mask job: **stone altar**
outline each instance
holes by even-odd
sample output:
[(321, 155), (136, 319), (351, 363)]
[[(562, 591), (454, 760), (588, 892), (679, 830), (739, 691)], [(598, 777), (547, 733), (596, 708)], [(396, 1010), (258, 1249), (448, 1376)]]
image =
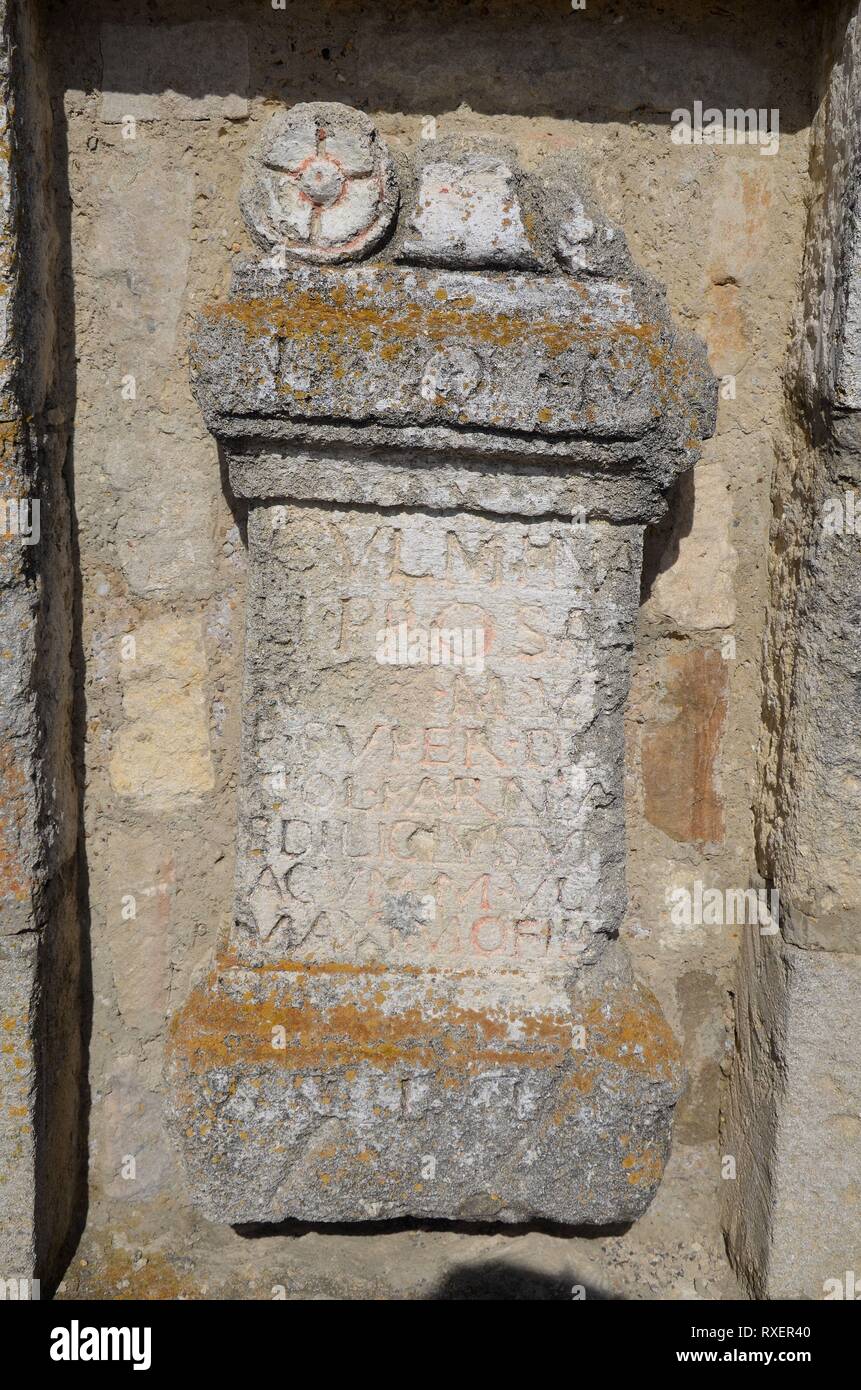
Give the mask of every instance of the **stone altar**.
[(673, 329), (662, 294), (632, 263), (621, 232), (600, 213), (573, 167), (558, 163), (527, 179), (510, 150), (493, 142), (428, 142), (420, 169), (397, 168), (367, 116), (322, 102), (274, 116), (250, 164), (241, 205), (263, 257), (236, 265), (230, 299), (205, 309), (194, 333), (192, 375), (205, 420), (227, 455), (233, 492), (248, 502), (249, 579), (234, 927), (210, 974), (173, 1021), (169, 1066), (173, 1126), (195, 1200), (210, 1218), (230, 1222), (355, 1221), (403, 1216), (602, 1225), (633, 1220), (646, 1208), (661, 1178), (682, 1077), (678, 1048), (654, 998), (634, 981), (618, 933), (625, 907), (623, 727), (645, 525), (663, 514), (666, 490), (713, 429), (717, 391), (699, 342)]

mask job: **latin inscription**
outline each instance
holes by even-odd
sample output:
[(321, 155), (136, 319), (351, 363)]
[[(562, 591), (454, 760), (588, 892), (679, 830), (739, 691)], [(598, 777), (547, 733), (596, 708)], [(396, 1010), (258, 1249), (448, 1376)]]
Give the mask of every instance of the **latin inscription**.
[(239, 908), (234, 947), (244, 957), (276, 960), (462, 964), (587, 961), (616, 921), (623, 895), (612, 852), (621, 832), (622, 800), (617, 753), (633, 580), (629, 537), (620, 528), (435, 515), (344, 513), (310, 507), (269, 506), (254, 510), (249, 531), (255, 559), (247, 669)]

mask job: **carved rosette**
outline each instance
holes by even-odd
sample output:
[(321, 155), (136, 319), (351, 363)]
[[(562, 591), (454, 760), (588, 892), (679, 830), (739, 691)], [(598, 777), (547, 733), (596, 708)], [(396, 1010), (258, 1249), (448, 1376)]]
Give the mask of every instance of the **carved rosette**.
[(375, 248), (388, 231), (398, 206), (398, 189), (393, 162), (370, 120), (362, 113), (334, 103), (300, 104), (272, 118), (250, 163), (249, 174), (241, 195), (241, 207), (252, 235), (259, 246), (276, 257), (279, 253), (314, 262), (331, 263), (362, 258)]

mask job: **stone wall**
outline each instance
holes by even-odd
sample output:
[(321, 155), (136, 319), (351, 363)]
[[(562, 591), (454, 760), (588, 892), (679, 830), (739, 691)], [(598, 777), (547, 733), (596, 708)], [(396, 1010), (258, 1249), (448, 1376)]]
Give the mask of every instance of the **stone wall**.
[(761, 799), (757, 819), (757, 859), (766, 878), (781, 888), (781, 934), (767, 941), (748, 939), (740, 964), (736, 1064), (727, 1108), (726, 1143), (739, 1154), (739, 1181), (726, 1203), (730, 1253), (757, 1296), (804, 1298), (844, 1280), (861, 1234), (861, 1131), (858, 1118), (861, 1081), (852, 1030), (859, 978), (858, 815), (858, 710), (857, 541), (853, 510), (858, 477), (858, 348), (859, 28), (855, 9), (843, 6), (825, 32), (822, 70), (823, 96), (811, 133), (811, 210), (806, 234), (803, 294), (787, 376), (793, 435), (774, 475), (770, 614), (767, 628)]
[(77, 797), (72, 763), (74, 612), (79, 598), (73, 572), (67, 465), (73, 392), (61, 371), (63, 294), (63, 218), (53, 197), (50, 95), (39, 16), (29, 8), (3, 4), (0, 14), (0, 114), (3, 135), (0, 179), (2, 350), (0, 414), (4, 538), (0, 550), (0, 616), (3, 630), (0, 693), (0, 1065), (3, 1101), (0, 1116), (0, 1260), (5, 1278), (56, 1277), (68, 1259), (79, 1226), (84, 1172), (80, 919), (76, 897)]
[[(49, 92), (53, 230), (41, 238), (59, 311), (55, 355), (63, 387), (50, 392), (52, 477), (62, 468), (64, 403), (74, 397), (74, 450), (67, 463), (80, 594), (76, 640), (57, 623), (49, 693), (69, 715), (68, 669), (82, 683), (77, 727), (83, 806), (80, 923), (93, 973), (79, 991), (89, 1044), (89, 1106), (79, 1106), (73, 1075), (63, 1090), (89, 1151), (88, 1229), (63, 1286), (70, 1293), (267, 1297), (275, 1284), (302, 1291), (420, 1296), (469, 1286), (470, 1270), (502, 1257), (513, 1287), (562, 1291), (577, 1282), (635, 1297), (721, 1297), (736, 1289), (723, 1248), (722, 1201), (739, 1269), (758, 1293), (767, 1288), (772, 1188), (762, 1178), (761, 1153), (776, 1151), (781, 1093), (790, 1071), (806, 1096), (810, 1054), (786, 1044), (795, 1062), (760, 1064), (744, 1020), (774, 1017), (774, 1036), (789, 1028), (788, 977), (799, 1018), (820, 1011), (819, 997), (844, 1000), (851, 971), (851, 767), (840, 765), (841, 805), (828, 798), (829, 850), (807, 851), (823, 796), (815, 774), (831, 757), (809, 729), (787, 732), (792, 673), (784, 658), (802, 612), (813, 642), (823, 617), (799, 598), (806, 509), (851, 476), (852, 430), (820, 420), (824, 401), (848, 410), (854, 388), (852, 351), (831, 371), (831, 334), (802, 330), (807, 362), (790, 368), (797, 312), (846, 280), (850, 230), (831, 230), (852, 155), (840, 133), (847, 10), (774, 0), (748, 5), (590, 3), (583, 12), (545, 0), (390, 7), (372, 0), (281, 9), (251, 0), (116, 5), (46, 0), (29, 8), (43, 29), (44, 77), (32, 62), (25, 90)], [(664, 286), (673, 323), (702, 337), (720, 387), (717, 427), (694, 469), (674, 483), (667, 517), (648, 525), (626, 721), (627, 910), (619, 932), (637, 979), (654, 993), (679, 1043), (689, 1080), (675, 1114), (672, 1156), (651, 1207), (630, 1230), (589, 1235), (434, 1228), (345, 1234), (282, 1231), (256, 1239), (198, 1216), (165, 1121), (167, 1028), (232, 928), (249, 518), (191, 391), (188, 356), (192, 323), (205, 304), (227, 297), (232, 258), (254, 253), (239, 206), (247, 160), (271, 114), (301, 101), (337, 101), (368, 112), (401, 168), (441, 140), (504, 139), (530, 178), (554, 159), (572, 157), (608, 218), (623, 230), (635, 262)], [(675, 144), (670, 116), (700, 99), (708, 106), (779, 109), (780, 146)], [(779, 943), (750, 926), (673, 910), (708, 891), (779, 885), (785, 927)], [(776, 841), (789, 746), (809, 758), (791, 829)], [(52, 883), (61, 900), (76, 826), (70, 789)], [(845, 749), (853, 701), (845, 693), (834, 706), (833, 738)], [(813, 678), (831, 664), (811, 648), (806, 701), (824, 699)], [(748, 1152), (741, 1137), (755, 1104), (765, 1147)], [(828, 962), (809, 935), (839, 915)], [(786, 1160), (788, 1202), (812, 1156), (790, 1156)], [(802, 1297), (818, 1297), (823, 1275), (811, 1266), (802, 1273)], [(57, 586), (72, 530), (55, 529)], [(764, 707), (766, 735), (762, 792), (755, 761)], [(742, 1064), (720, 1110), (736, 1039)], [(852, 341), (852, 304), (835, 310)], [(13, 1182), (34, 1181), (18, 1154)], [(721, 1177), (726, 1155), (736, 1159), (737, 1179)], [(27, 997), (34, 974), (25, 961), (20, 992)], [(827, 585), (845, 593), (849, 578), (835, 572)], [(60, 967), (54, 998), (74, 971)], [(62, 744), (62, 718), (46, 725)]]

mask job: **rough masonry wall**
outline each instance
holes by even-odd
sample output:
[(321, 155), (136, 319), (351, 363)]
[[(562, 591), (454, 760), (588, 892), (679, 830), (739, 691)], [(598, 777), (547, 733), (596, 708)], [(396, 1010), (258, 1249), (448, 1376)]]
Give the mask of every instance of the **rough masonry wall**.
[(74, 591), (72, 576), (70, 511), (64, 472), (70, 425), (69, 395), (60, 389), (61, 228), (51, 193), (50, 100), (43, 61), (44, 39), (30, 7), (4, 4), (0, 10), (0, 94), (2, 98), (2, 166), (0, 170), (0, 461), (3, 520), (0, 526), (0, 927), (0, 1278), (40, 1278), (48, 1288), (62, 1273), (81, 1208), (83, 1141), (82, 1049), (79, 922), (76, 899), (77, 804), (72, 759), (72, 666)]
[(780, 889), (781, 934), (746, 940), (740, 965), (737, 1022), (738, 1055), (728, 1098), (726, 1143), (740, 1155), (739, 1182), (726, 1196), (729, 1249), (749, 1288), (759, 1297), (821, 1298), (829, 1280), (843, 1282), (861, 1233), (861, 1095), (854, 1030), (861, 970), (861, 922), (857, 863), (861, 773), (858, 752), (859, 703), (858, 542), (853, 506), (861, 474), (858, 367), (861, 290), (858, 219), (861, 31), (856, 5), (843, 5), (823, 22), (821, 98), (813, 125), (811, 145), (811, 211), (806, 235), (803, 295), (787, 384), (793, 431), (775, 472), (770, 611), (766, 634), (762, 793), (757, 818), (758, 857), (763, 874)]
[[(522, 1237), (517, 1258), (553, 1281), (578, 1273), (640, 1296), (672, 1290), (714, 1294), (722, 1288), (717, 1101), (730, 1038), (729, 988), (743, 927), (675, 926), (667, 894), (697, 884), (746, 888), (752, 872), (751, 766), (760, 710), (758, 647), (765, 605), (770, 469), (787, 436), (781, 378), (801, 268), (811, 21), (808, 5), (733, 6), (717, 17), (706, 4), (619, 7), (597, 2), (581, 14), (548, 3), (434, 6), (330, 5), (283, 12), (250, 3), (139, 6), (47, 4), (59, 152), (68, 157), (77, 381), (75, 484), (82, 568), (87, 731), (86, 863), (93, 960), (91, 1203), (88, 1241), (67, 1279), (68, 1290), (265, 1294), (270, 1287), (422, 1291), (445, 1285), (453, 1266), (499, 1252), (501, 1236), (413, 1232), (250, 1241), (194, 1218), (163, 1126), (164, 1027), (229, 924), (235, 841), (241, 650), (245, 591), (245, 522), (189, 390), (186, 351), (189, 322), (204, 302), (225, 295), (230, 252), (250, 249), (237, 207), (243, 166), (262, 123), (277, 106), (304, 100), (341, 100), (369, 111), (393, 151), (409, 152), (433, 136), (491, 132), (512, 140), (527, 168), (569, 148), (578, 155), (606, 210), (624, 229), (636, 259), (666, 285), (675, 321), (702, 334), (724, 389), (717, 430), (693, 476), (679, 484), (668, 521), (649, 534), (628, 730), (630, 912), (623, 932), (640, 978), (654, 989), (682, 1044), (691, 1083), (677, 1111), (673, 1157), (653, 1207), (629, 1234), (588, 1242), (535, 1233)], [(670, 140), (668, 114), (701, 96), (718, 106), (779, 107), (781, 147), (773, 158), (752, 147), (679, 147)]]

